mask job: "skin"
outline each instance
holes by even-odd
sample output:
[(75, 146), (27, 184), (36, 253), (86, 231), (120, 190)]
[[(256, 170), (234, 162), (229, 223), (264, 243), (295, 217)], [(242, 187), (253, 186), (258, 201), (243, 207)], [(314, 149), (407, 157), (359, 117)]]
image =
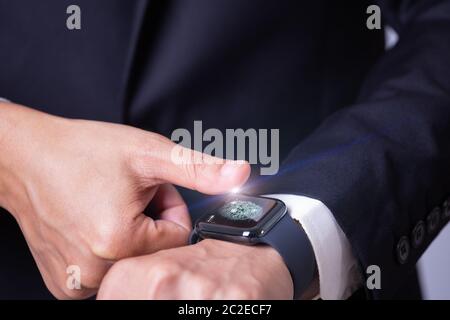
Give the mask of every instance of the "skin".
[[(105, 274), (114, 262), (125, 258), (143, 255), (186, 244), (191, 225), (186, 205), (172, 184), (178, 185), (210, 194), (222, 193), (243, 184), (249, 176), (250, 166), (246, 163), (209, 164), (195, 164), (191, 162), (176, 164), (171, 160), (171, 152), (175, 145), (169, 140), (157, 134), (122, 125), (91, 121), (71, 120), (53, 116), (11, 103), (0, 103), (0, 205), (13, 215), (21, 229), (47, 286), (57, 298), (86, 298), (96, 293)], [(66, 270), (69, 265), (78, 265), (81, 271), (81, 290), (69, 289), (66, 283), (68, 276)], [(151, 218), (144, 215), (144, 210), (150, 202), (153, 214)], [(116, 269), (128, 262), (119, 262)], [(206, 248), (202, 257), (206, 258)]]
[(103, 281), (97, 297), (99, 299), (236, 299), (293, 299), (293, 286), (290, 274), (280, 255), (270, 247), (264, 246), (247, 246), (217, 240), (207, 239), (194, 245), (166, 250), (150, 255), (122, 260), (114, 265), (107, 274)]

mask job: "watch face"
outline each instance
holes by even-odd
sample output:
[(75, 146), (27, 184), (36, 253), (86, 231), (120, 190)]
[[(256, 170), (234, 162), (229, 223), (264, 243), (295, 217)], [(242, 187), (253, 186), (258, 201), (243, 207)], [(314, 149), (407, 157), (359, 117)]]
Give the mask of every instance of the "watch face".
[(209, 214), (203, 217), (200, 222), (203, 223), (239, 228), (253, 228), (257, 226), (259, 222), (267, 216), (276, 205), (277, 201), (273, 199), (240, 195), (235, 195), (227, 198), (220, 203), (218, 207)]

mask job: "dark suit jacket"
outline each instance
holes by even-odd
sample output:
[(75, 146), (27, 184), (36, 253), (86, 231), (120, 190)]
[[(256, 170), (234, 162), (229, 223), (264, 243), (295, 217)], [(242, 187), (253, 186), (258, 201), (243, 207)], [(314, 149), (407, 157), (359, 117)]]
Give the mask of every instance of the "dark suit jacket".
[[(372, 1), (327, 1), (155, 0), (77, 0), (82, 12), (82, 30), (69, 32), (66, 27), (66, 8), (74, 1), (62, 0), (25, 1), (0, 0), (0, 95), (19, 103), (62, 116), (126, 123), (168, 135), (177, 127), (191, 128), (194, 120), (203, 120), (204, 128), (281, 128), (280, 152), (285, 161), (278, 176), (253, 180), (254, 192), (279, 192), (306, 195), (320, 200), (329, 207), (348, 238), (363, 271), (371, 264), (379, 265), (382, 272), (382, 289), (366, 292), (373, 298), (404, 297), (400, 290), (409, 284), (417, 260), (445, 222), (443, 213), (418, 246), (412, 246), (418, 221), (436, 222), (436, 214), (427, 220), (432, 209), (441, 205), (450, 192), (450, 1), (380, 1), (383, 19), (397, 30), (401, 39), (397, 46), (385, 53), (383, 31), (366, 29), (366, 8)], [(35, 298), (48, 296), (18, 230), (7, 215), (1, 214), (0, 298), (20, 297)], [(199, 199), (186, 193), (192, 204)]]

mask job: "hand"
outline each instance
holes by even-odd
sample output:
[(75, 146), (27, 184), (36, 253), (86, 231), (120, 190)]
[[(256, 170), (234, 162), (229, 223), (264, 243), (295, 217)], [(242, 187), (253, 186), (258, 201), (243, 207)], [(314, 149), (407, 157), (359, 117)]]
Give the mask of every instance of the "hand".
[[(191, 224), (185, 203), (170, 182), (206, 193), (218, 193), (226, 191), (245, 182), (249, 174), (249, 164), (189, 164), (176, 165), (170, 157), (174, 143), (159, 135), (121, 125), (89, 121), (63, 119), (12, 104), (0, 103), (0, 205), (8, 210), (18, 222), (46, 284), (52, 293), (59, 298), (85, 298), (95, 293), (105, 273), (114, 261), (127, 257), (151, 253), (158, 250), (182, 245), (186, 243)], [(78, 265), (80, 272), (81, 290), (70, 289), (66, 284), (68, 278), (67, 266)], [(154, 220), (143, 214), (150, 201), (154, 214)], [(228, 168), (224, 175), (220, 173), (223, 168)]]
[(97, 298), (102, 299), (293, 299), (293, 286), (290, 274), (280, 255), (273, 248), (266, 246), (248, 246), (216, 240), (204, 240), (194, 245), (161, 251), (155, 254), (121, 260), (112, 267), (103, 280)]

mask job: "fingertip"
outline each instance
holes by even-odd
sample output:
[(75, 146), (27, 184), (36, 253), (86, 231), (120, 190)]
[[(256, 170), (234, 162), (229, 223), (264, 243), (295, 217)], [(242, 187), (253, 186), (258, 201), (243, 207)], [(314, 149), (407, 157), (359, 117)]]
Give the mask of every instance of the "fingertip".
[(228, 187), (228, 191), (234, 188), (242, 186), (246, 182), (250, 175), (251, 168), (248, 162), (241, 160), (236, 161), (227, 161), (222, 167), (220, 171), (220, 179), (223, 184)]
[(230, 184), (230, 190), (234, 188), (238, 188), (242, 186), (246, 182), (250, 175), (251, 170), (250, 165), (247, 161), (237, 160), (239, 161), (228, 161), (225, 163), (220, 171), (221, 179), (225, 180), (226, 184)]
[(207, 170), (208, 174), (204, 174), (197, 182), (197, 191), (207, 194), (219, 194), (229, 192), (234, 189), (242, 186), (250, 176), (251, 168), (248, 162), (240, 160), (236, 161), (228, 160), (218, 168), (209, 170)]

